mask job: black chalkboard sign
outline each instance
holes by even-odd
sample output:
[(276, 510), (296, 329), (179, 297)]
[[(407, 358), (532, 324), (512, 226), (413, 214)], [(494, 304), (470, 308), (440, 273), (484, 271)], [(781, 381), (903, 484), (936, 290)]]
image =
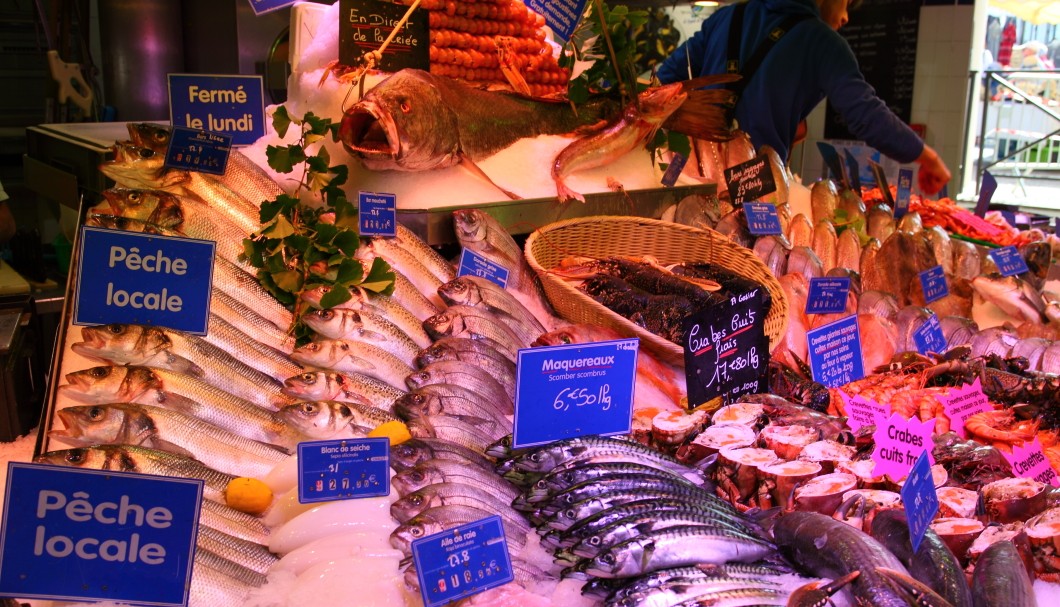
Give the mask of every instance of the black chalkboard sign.
[(739, 205), (746, 201), (758, 200), (764, 196), (777, 191), (767, 155), (763, 154), (750, 161), (744, 162), (724, 170), (724, 176), (733, 205)]
[(765, 313), (763, 295), (764, 287), (759, 287), (740, 295), (731, 297), (727, 305), (712, 306), (686, 318), (683, 325), (685, 338), (684, 347), (685, 370), (689, 409), (694, 408), (721, 395), (728, 402), (743, 394), (765, 392), (767, 388), (766, 372), (769, 358), (768, 341), (764, 332)]
[[(380, 48), (407, 11), (407, 6), (376, 0), (340, 0), (339, 63), (348, 66), (357, 65), (361, 57), (366, 53)], [(429, 69), (429, 37), (428, 16), (425, 10), (418, 8), (386, 48), (377, 68), (390, 73), (405, 68)]]
[[(866, 80), (875, 90), (877, 94), (900, 119), (908, 124), (911, 119), (920, 7), (923, 3), (919, 0), (864, 0), (861, 7), (850, 13), (850, 22), (839, 31), (850, 45)], [(829, 103), (826, 110), (825, 139), (859, 139), (848, 130), (842, 118)]]

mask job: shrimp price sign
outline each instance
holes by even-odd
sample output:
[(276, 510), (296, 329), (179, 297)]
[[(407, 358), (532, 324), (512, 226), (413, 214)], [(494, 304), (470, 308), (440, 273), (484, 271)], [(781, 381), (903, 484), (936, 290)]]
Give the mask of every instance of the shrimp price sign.
[(718, 396), (733, 398), (743, 394), (764, 392), (766, 387), (765, 372), (768, 366), (769, 349), (765, 333), (762, 289), (758, 288), (730, 299), (728, 305), (712, 306), (688, 317), (684, 322), (684, 359), (689, 408), (694, 408)]
[(3, 515), (0, 560), (0, 596), (65, 601), (108, 601), (159, 606), (184, 606), (188, 600), (204, 481), (13, 462), (9, 464)]
[(74, 324), (83, 325), (126, 323), (160, 326), (205, 336), (208, 326), (215, 242), (135, 233), (91, 227), (82, 227), (78, 260), (78, 282), (75, 294)]
[(768, 155), (761, 155), (749, 161), (745, 162), (724, 170), (724, 176), (733, 204), (738, 205), (748, 201), (757, 200), (777, 190), (769, 163)]
[(411, 549), (422, 597), (426, 607), (439, 607), (497, 586), (511, 582), (514, 577), (501, 518), (496, 515), (412, 541)]
[(809, 362), (814, 380), (828, 387), (837, 387), (865, 377), (857, 315), (851, 315), (808, 332)]
[(264, 104), (263, 81), (261, 76), (181, 74), (168, 74), (171, 123), (176, 126), (230, 135), (234, 145), (249, 145), (264, 135)]
[(300, 503), (306, 503), (390, 495), (389, 438), (367, 438), (356, 440), (339, 440), (302, 442), (298, 444), (298, 498)]
[(1002, 452), (1012, 468), (1014, 474), (1019, 477), (1032, 479), (1038, 482), (1055, 486), (1060, 486), (1060, 480), (1045, 454), (1037, 436), (1030, 444), (1013, 445), (1011, 454)]
[(601, 342), (523, 349), (518, 352), (513, 448), (522, 448), (590, 434), (611, 435), (628, 433), (632, 426), (632, 406), (639, 340), (634, 338)]
[(992, 406), (982, 389), (980, 379), (976, 378), (971, 384), (967, 384), (959, 388), (951, 389), (949, 393), (938, 397), (944, 412), (951, 421), (951, 427), (961, 438), (968, 438), (965, 422), (974, 415), (993, 410)]

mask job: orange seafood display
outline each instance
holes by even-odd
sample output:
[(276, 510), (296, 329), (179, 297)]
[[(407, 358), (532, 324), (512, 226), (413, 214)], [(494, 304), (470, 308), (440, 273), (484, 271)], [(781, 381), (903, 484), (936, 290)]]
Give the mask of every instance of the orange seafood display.
[[(1020, 231), (1009, 225), (999, 215), (992, 221), (979, 216), (957, 205), (956, 201), (950, 198), (942, 198), (938, 200), (927, 199), (915, 194), (910, 194), (909, 210), (918, 213), (925, 227), (939, 226), (952, 233), (1004, 246), (1025, 244), (1031, 240), (1022, 235)], [(883, 201), (882, 193), (877, 187), (865, 192), (865, 202), (870, 203)], [(891, 185), (892, 197), (896, 196), (897, 188)]]

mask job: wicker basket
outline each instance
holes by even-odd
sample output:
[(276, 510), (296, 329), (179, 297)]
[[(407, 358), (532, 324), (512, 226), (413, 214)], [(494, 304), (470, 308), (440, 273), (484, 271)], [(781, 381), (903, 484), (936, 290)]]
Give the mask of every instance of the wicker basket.
[(641, 345), (666, 362), (683, 366), (683, 351), (681, 347), (640, 327), (595, 301), (551, 272), (567, 256), (582, 256), (600, 258), (612, 256), (652, 256), (662, 263), (698, 262), (718, 265), (765, 286), (772, 297), (772, 306), (765, 320), (764, 330), (772, 351), (786, 331), (788, 303), (778, 281), (752, 251), (736, 244), (716, 232), (650, 219), (621, 216), (597, 216), (563, 221), (544, 226), (531, 234), (525, 243), (525, 253), (529, 264), (541, 278), (547, 298), (560, 315), (571, 322), (596, 324), (609, 327), (627, 336), (641, 338)]

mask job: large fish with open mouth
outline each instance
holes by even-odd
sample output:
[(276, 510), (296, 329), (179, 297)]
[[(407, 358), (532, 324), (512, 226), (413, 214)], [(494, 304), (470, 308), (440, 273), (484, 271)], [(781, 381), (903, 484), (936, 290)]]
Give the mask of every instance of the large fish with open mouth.
[(417, 69), (403, 69), (378, 84), (344, 114), (338, 134), (344, 147), (370, 170), (426, 171), (462, 165), (475, 174), (486, 177), (474, 163), (492, 155), (527, 137), (573, 133), (580, 128), (598, 121), (601, 117), (600, 108), (585, 107), (575, 113), (569, 104), (540, 102), (501, 93), (485, 91)]

